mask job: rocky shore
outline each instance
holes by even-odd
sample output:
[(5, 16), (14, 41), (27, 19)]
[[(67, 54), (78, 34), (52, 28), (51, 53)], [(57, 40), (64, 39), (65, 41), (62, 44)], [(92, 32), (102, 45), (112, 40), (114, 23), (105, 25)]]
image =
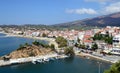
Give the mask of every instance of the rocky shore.
[(6, 66), (16, 64), (20, 64), (30, 62), (34, 62), (38, 60), (43, 60), (44, 63), (46, 61), (44, 60), (50, 59), (48, 60), (55, 58), (56, 59), (60, 59), (68, 57), (69, 56), (64, 55), (52, 54), (49, 54), (45, 55), (37, 56), (33, 57), (21, 58), (15, 59), (11, 59), (8, 61), (0, 60), (0, 66)]
[(53, 49), (49, 47), (46, 47), (39, 43), (40, 42), (35, 41), (35, 42), (32, 43), (34, 44), (27, 44), (27, 43), (19, 47), (19, 48), (12, 52), (8, 54), (1, 57), (0, 58), (0, 66), (4, 66), (8, 65), (17, 64), (29, 62), (34, 62), (38, 60), (41, 60), (46, 61), (47, 59), (47, 61), (52, 58), (58, 59), (61, 58), (65, 58), (68, 56), (64, 55), (58, 55), (56, 51)]

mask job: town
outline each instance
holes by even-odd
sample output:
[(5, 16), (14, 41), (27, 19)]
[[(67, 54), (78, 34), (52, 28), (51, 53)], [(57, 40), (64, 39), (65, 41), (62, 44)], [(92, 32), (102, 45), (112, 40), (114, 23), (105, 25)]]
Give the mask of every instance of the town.
[[(55, 38), (60, 36), (64, 38), (68, 41), (67, 44), (69, 46), (73, 46), (84, 49), (90, 50), (94, 50), (99, 49), (99, 52), (102, 52), (108, 54), (118, 55), (119, 57), (120, 53), (120, 27), (117, 27), (113, 26), (115, 27), (109, 26), (104, 27), (106, 28), (97, 28), (97, 27), (93, 29), (87, 30), (73, 30), (75, 29), (69, 30), (57, 30), (51, 31), (47, 29), (41, 29), (43, 30), (39, 29), (32, 28), (26, 29), (28, 30), (15, 28), (14, 27), (10, 28), (6, 27), (7, 28), (0, 28), (0, 31), (2, 31), (8, 34), (17, 35), (19, 35), (31, 37), (40, 37)], [(94, 47), (94, 45), (97, 45), (97, 47)]]

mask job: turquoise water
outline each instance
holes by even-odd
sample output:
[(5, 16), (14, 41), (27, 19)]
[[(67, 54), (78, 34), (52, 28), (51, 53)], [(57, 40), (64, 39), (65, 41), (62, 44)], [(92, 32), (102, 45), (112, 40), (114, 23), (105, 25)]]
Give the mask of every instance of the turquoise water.
[[(0, 73), (98, 73), (98, 60), (89, 59), (78, 57), (80, 56), (76, 56), (73, 58), (66, 59), (51, 61), (46, 63), (38, 64), (34, 64), (30, 63), (15, 65), (10, 66), (0, 67)], [(3, 37), (5, 38), (0, 38), (0, 55), (6, 54), (12, 51), (13, 50), (14, 50), (18, 47), (20, 46), (18, 45), (26, 42), (32, 43), (31, 42), (34, 40), (25, 38), (9, 37)], [(101, 63), (101, 73), (103, 73), (104, 70), (109, 68), (110, 66), (110, 64), (105, 62), (101, 61), (102, 65)]]

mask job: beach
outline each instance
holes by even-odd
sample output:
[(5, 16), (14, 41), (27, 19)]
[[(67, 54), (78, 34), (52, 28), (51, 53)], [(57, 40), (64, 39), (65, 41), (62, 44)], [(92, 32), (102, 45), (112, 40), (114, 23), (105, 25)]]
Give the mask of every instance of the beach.
[(28, 38), (40, 40), (45, 40), (49, 42), (49, 45), (54, 44), (56, 49), (61, 49), (59, 48), (58, 48), (58, 44), (56, 42), (54, 38), (43, 37), (39, 37), (29, 36), (20, 35), (8, 33), (2, 32), (0, 32), (7, 35), (4, 37), (17, 37)]

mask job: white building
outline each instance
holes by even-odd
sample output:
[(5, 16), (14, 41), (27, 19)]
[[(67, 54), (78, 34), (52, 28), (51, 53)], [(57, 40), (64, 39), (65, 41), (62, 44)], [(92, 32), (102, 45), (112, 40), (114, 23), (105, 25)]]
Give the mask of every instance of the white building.
[(115, 54), (120, 55), (120, 34), (116, 35), (113, 37), (113, 48), (111, 52), (113, 54)]

